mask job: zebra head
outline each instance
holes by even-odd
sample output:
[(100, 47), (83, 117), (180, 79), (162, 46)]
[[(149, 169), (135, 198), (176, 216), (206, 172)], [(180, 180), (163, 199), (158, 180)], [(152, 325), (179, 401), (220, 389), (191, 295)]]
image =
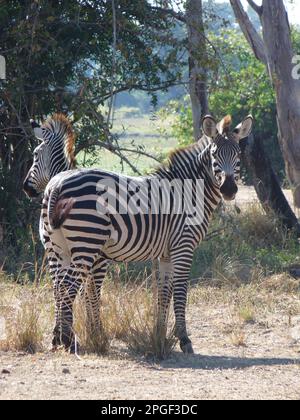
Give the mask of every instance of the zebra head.
[(213, 176), (216, 183), (220, 189), (220, 192), (225, 200), (229, 201), (234, 199), (238, 190), (237, 183), (240, 176), (240, 152), (239, 141), (249, 136), (251, 132), (253, 123), (253, 117), (250, 115), (245, 118), (233, 131), (230, 131), (231, 117), (227, 116), (217, 123), (213, 117), (208, 115), (209, 116), (204, 117), (202, 126), (204, 134), (212, 140), (210, 147), (210, 152)]
[(74, 148), (75, 136), (69, 120), (63, 114), (55, 114), (50, 118), (40, 127), (36, 122), (31, 121), (35, 135), (42, 143), (34, 150), (33, 157), (33, 163), (25, 179), (23, 187), (26, 194), (30, 197), (36, 197), (45, 190), (46, 186), (52, 177), (61, 172), (75, 167)]

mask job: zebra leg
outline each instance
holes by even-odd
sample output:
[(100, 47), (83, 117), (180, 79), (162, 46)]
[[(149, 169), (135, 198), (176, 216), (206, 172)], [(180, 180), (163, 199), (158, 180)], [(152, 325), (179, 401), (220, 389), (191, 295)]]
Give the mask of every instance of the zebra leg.
[(54, 275), (52, 272), (51, 277), (53, 277), (53, 290), (55, 305), (55, 324), (53, 332), (52, 345), (52, 350), (55, 351), (58, 347), (63, 345), (61, 338), (60, 327), (60, 307), (59, 286), (59, 277), (63, 275), (62, 271), (58, 272)]
[(104, 259), (100, 259), (95, 262), (92, 268), (92, 278), (87, 281), (85, 293), (86, 312), (88, 324), (90, 329), (91, 333), (99, 331), (101, 327), (100, 310), (101, 287), (107, 271), (108, 261)]
[(189, 276), (193, 255), (193, 250), (188, 247), (181, 248), (173, 251), (171, 256), (174, 268), (174, 290), (173, 294), (174, 300), (174, 308), (176, 323), (175, 332), (176, 330), (176, 335), (179, 339), (181, 348), (184, 353), (194, 353), (193, 350), (192, 343), (188, 336), (186, 326), (186, 314), (187, 292), (187, 288)]
[(73, 305), (78, 291), (87, 273), (87, 266), (85, 265), (72, 264), (68, 267), (62, 269), (57, 272), (54, 287), (54, 294), (56, 305), (56, 322), (53, 334), (53, 339), (52, 343), (54, 348), (58, 345), (63, 345), (68, 350), (75, 352), (75, 338), (73, 328)]
[(158, 321), (162, 327), (167, 327), (167, 320), (170, 303), (172, 297), (173, 291), (173, 266), (169, 258), (161, 258), (159, 262), (159, 272), (158, 295)]
[(51, 249), (51, 252), (48, 251), (48, 255), (47, 257), (49, 273), (53, 283), (53, 290), (55, 306), (55, 327), (53, 333), (52, 347), (54, 351), (58, 347), (63, 345), (61, 338), (60, 330), (59, 325), (59, 309), (58, 305), (59, 299), (59, 278), (62, 278), (65, 274), (65, 269), (62, 268), (61, 262), (55, 253)]

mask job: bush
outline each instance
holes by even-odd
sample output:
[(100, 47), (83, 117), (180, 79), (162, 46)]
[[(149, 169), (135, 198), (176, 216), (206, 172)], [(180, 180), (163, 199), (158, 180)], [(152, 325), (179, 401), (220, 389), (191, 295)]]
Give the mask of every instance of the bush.
[(224, 282), (228, 281), (232, 283), (241, 282), (250, 282), (256, 279), (260, 279), (262, 275), (266, 275), (284, 272), (289, 264), (294, 264), (299, 261), (300, 247), (297, 239), (293, 232), (288, 233), (273, 214), (265, 214), (261, 207), (257, 204), (241, 210), (239, 215), (234, 209), (227, 211), (225, 215), (221, 213), (216, 213), (211, 224), (208, 236), (214, 231), (218, 232), (212, 239), (204, 240), (195, 253), (192, 271), (192, 278), (203, 277)]

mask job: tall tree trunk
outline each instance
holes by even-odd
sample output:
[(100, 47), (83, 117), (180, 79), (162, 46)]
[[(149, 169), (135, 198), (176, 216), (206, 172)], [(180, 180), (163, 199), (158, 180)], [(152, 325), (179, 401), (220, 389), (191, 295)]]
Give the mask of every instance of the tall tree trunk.
[(290, 29), (287, 14), (282, 0), (264, 0), (261, 16), (261, 20), (263, 29), (263, 37), (266, 48), (267, 59), (268, 63), (268, 70), (276, 93), (277, 105), (279, 136), (279, 140), (282, 150), (286, 166), (287, 175), (294, 193), (294, 201), (296, 206), (300, 208), (300, 81), (292, 78), (293, 66), (292, 61), (293, 57), (293, 53), (290, 34)]
[(193, 127), (195, 142), (200, 138), (201, 130), (201, 120), (204, 115), (208, 113), (207, 82), (206, 60), (207, 58), (205, 32), (203, 18), (203, 11), (202, 0), (187, 0), (186, 5), (186, 17), (185, 19), (188, 33), (189, 51), (189, 87), (193, 117)]
[(291, 41), (289, 22), (283, 0), (262, 0), (262, 6), (258, 6), (253, 0), (248, 0), (249, 5), (259, 14), (261, 20), (263, 31), (263, 39), (256, 31), (242, 5), (240, 0), (230, 0), (232, 6), (239, 24), (254, 52), (257, 58), (265, 64), (275, 90), (277, 105), (277, 117), (279, 133), (279, 141), (282, 151), (286, 167), (286, 171), (294, 196), (294, 202), (297, 207), (300, 207), (300, 81), (293, 78), (293, 66), (292, 61), (293, 53)]

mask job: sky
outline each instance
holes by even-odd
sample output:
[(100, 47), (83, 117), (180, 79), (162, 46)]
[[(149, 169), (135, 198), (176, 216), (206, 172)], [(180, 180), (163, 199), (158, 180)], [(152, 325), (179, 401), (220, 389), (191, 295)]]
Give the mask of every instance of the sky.
[[(299, 24), (300, 26), (300, 0), (293, 0), (293, 4), (289, 4), (291, 3), (287, 0), (285, 0), (285, 3), (287, 7), (289, 15), (290, 22), (294, 24)], [(242, 0), (242, 2), (244, 5), (245, 6), (248, 4), (247, 1), (248, 0)], [(259, 5), (261, 4), (261, 0), (256, 0), (257, 4)], [(230, 1), (228, 0), (216, 0), (219, 2)]]

